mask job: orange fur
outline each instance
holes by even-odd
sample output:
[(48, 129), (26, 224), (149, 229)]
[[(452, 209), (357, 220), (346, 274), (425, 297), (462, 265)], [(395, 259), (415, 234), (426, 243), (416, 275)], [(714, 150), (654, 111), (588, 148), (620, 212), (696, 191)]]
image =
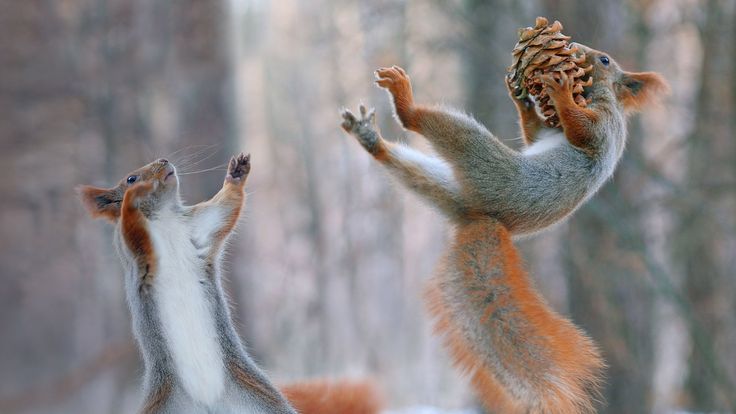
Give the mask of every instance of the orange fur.
[(390, 160), (389, 147), (392, 144), (387, 141), (383, 139), (379, 139), (374, 150), (372, 154), (375, 159), (379, 161), (386, 161)]
[(520, 119), (519, 124), (521, 128), (522, 135), (525, 145), (532, 145), (536, 140), (536, 135), (543, 126), (543, 122), (535, 108), (535, 103), (528, 96), (520, 99), (516, 97), (516, 94), (512, 86), (509, 82), (509, 78), (506, 78), (506, 84), (509, 95), (517, 110)]
[(389, 68), (381, 68), (376, 71), (379, 78), (376, 82), (379, 86), (387, 89), (392, 95), (397, 116), (405, 128), (412, 131), (421, 133), (420, 126), (422, 108), (414, 105), (413, 94), (409, 77), (403, 69), (397, 66)]
[(522, 108), (517, 104), (518, 111), (520, 118), (520, 124), (522, 131), (522, 136), (526, 145), (530, 145), (535, 142), (536, 137), (543, 124), (541, 120), (533, 107), (530, 109)]
[(425, 292), (425, 298), (430, 314), (435, 318), (434, 331), (443, 336), (444, 343), (451, 355), (454, 363), (461, 371), (468, 376), (475, 391), (486, 407), (501, 413), (522, 413), (522, 409), (495, 378), (488, 369), (483, 369), (484, 364), (480, 358), (472, 349), (471, 345), (464, 339), (459, 329), (453, 324), (451, 314), (442, 296), (439, 286), (439, 282), (435, 278), (430, 284)]
[[(469, 375), (476, 393), (486, 407), (494, 412), (513, 413), (546, 413), (559, 414), (592, 412), (601, 369), (604, 365), (598, 351), (590, 339), (571, 323), (553, 311), (535, 290), (521, 264), (519, 256), (507, 230), (491, 219), (474, 221), (460, 226), (444, 266), (427, 293), (429, 307), (436, 320), (435, 329), (442, 334), (456, 365)], [(485, 349), (483, 344), (475, 344), (467, 333), (468, 328), (482, 333), (492, 349)], [(457, 291), (463, 292), (462, 303), (458, 303)], [(493, 359), (489, 353), (497, 355), (496, 366)], [(454, 280), (451, 274), (462, 275)]]
[(209, 200), (193, 206), (193, 212), (195, 215), (213, 206), (218, 206), (226, 211), (226, 215), (223, 219), (223, 222), (213, 236), (212, 244), (208, 258), (208, 262), (214, 262), (219, 252), (221, 247), (236, 225), (246, 197), (244, 189), (246, 181), (250, 171), (250, 154), (246, 155), (241, 153), (238, 157), (233, 157), (230, 161), (227, 174), (223, 186), (217, 194)]
[(219, 248), (237, 224), (243, 205), (245, 198), (244, 186), (245, 180), (240, 183), (232, 183), (226, 182), (218, 193), (211, 199), (201, 203), (193, 207), (195, 214), (199, 210), (206, 208), (212, 205), (221, 205), (227, 207), (227, 215), (224, 219), (224, 223), (214, 236), (213, 241), (213, 247), (211, 250), (215, 255), (219, 250)]
[(565, 135), (569, 143), (575, 147), (589, 151), (594, 151), (594, 143), (591, 141), (597, 136), (592, 132), (594, 124), (598, 121), (599, 117), (597, 113), (588, 108), (583, 108), (577, 105), (573, 100), (572, 87), (572, 81), (564, 74), (559, 84), (551, 75), (544, 76), (543, 79), (547, 92), (553, 103)]
[(287, 399), (300, 414), (376, 414), (380, 412), (383, 399), (373, 383), (343, 380), (338, 382), (331, 382), (324, 380), (313, 380), (311, 381), (289, 384), (280, 388)]
[(224, 188), (226, 200), (213, 200), (216, 202), (230, 205), (231, 208), (227, 217), (225, 220), (225, 224), (221, 230), (215, 235), (215, 243), (221, 244), (234, 228), (240, 215), (245, 197), (243, 187), (238, 187), (233, 184), (226, 184)]
[(616, 82), (616, 92), (617, 98), (622, 104), (627, 113), (637, 112), (647, 105), (650, 104), (659, 97), (670, 92), (670, 87), (662, 76), (654, 72), (641, 72), (637, 73), (629, 72), (624, 72), (620, 80)]
[(142, 272), (142, 287), (149, 284), (149, 278), (155, 274), (155, 265), (156, 263), (153, 243), (148, 232), (146, 220), (144, 215), (135, 204), (137, 199), (147, 194), (152, 188), (152, 184), (148, 182), (135, 185), (127, 190), (124, 195), (121, 210), (121, 233), (126, 244), (135, 257)]
[(595, 112), (587, 108), (582, 108), (578, 106), (570, 99), (568, 103), (566, 99), (562, 104), (556, 104), (558, 115), (566, 137), (569, 143), (575, 147), (587, 150), (594, 150), (591, 140), (596, 136), (590, 132), (594, 123), (597, 122), (598, 116)]
[(108, 220), (114, 222), (120, 217), (120, 201), (115, 188), (107, 189), (85, 185), (75, 187), (76, 191), (80, 197), (83, 204), (92, 218), (103, 218)]

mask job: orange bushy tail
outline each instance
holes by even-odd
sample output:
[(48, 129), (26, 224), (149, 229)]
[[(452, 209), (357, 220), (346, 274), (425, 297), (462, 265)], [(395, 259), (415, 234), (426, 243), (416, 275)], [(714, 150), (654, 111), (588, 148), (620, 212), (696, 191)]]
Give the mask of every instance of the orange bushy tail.
[(382, 398), (374, 383), (366, 381), (353, 381), (343, 380), (332, 382), (325, 380), (313, 380), (282, 386), (281, 390), (287, 399), (300, 414), (378, 414), (382, 407)]
[(554, 312), (534, 289), (528, 276), (522, 267), (519, 256), (507, 230), (494, 219), (482, 219), (459, 225), (454, 240), (443, 265), (426, 293), (430, 311), (436, 319), (435, 329), (442, 334), (456, 365), (468, 374), (478, 397), (491, 412), (506, 413), (561, 414), (594, 412), (593, 405), (604, 363), (595, 345), (585, 334), (566, 319)]

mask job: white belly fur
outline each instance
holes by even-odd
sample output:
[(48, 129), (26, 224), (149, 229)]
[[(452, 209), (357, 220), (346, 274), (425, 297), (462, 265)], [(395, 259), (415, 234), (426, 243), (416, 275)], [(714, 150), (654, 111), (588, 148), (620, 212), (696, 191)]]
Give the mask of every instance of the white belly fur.
[(222, 358), (222, 352), (219, 344), (211, 305), (206, 299), (200, 279), (204, 277), (195, 249), (190, 242), (190, 235), (186, 224), (175, 217), (164, 217), (151, 222), (151, 232), (156, 253), (158, 257), (158, 272), (154, 280), (154, 289), (165, 340), (172, 357), (176, 372), (185, 391), (195, 400), (210, 406), (223, 396), (225, 385), (225, 369)]

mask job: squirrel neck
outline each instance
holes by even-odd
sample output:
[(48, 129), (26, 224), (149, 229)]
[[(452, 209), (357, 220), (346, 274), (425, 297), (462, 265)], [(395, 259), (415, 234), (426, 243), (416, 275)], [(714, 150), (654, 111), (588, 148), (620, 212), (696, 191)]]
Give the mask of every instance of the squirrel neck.
[(183, 216), (188, 208), (183, 205), (178, 191), (165, 200), (159, 200), (155, 208), (145, 208), (145, 206), (141, 206), (141, 210), (148, 220), (154, 221), (159, 220), (163, 217)]

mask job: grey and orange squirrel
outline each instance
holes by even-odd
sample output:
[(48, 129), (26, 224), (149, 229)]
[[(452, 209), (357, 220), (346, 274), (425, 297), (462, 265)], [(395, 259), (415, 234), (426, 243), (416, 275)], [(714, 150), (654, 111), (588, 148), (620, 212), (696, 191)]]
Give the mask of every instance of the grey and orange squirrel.
[(583, 109), (573, 102), (571, 81), (563, 75), (559, 82), (548, 75), (542, 79), (561, 121), (561, 128), (546, 128), (530, 98), (519, 99), (509, 87), (510, 94), (516, 106), (526, 147), (520, 151), (509, 148), (472, 117), (452, 109), (415, 105), (409, 76), (399, 67), (377, 69), (377, 84), (390, 92), (398, 120), (404, 128), (423, 135), (440, 157), (434, 157), (382, 138), (376, 126), (374, 111), (361, 106), (359, 117), (345, 109), (342, 126), (350, 134), (399, 181), (441, 211), (455, 226), (454, 238), (426, 292), (428, 306), (457, 366), (468, 374), (479, 399), (493, 413), (571, 413), (592, 412), (604, 365), (599, 349), (580, 329), (550, 308), (534, 288), (524, 269), (511, 237), (540, 231), (566, 218), (597, 191), (613, 173), (626, 143), (626, 117), (666, 91), (668, 86), (658, 73), (627, 73), (605, 53), (577, 44), (593, 67), (593, 83), (584, 93), (593, 102)]
[(376, 414), (380, 407), (380, 397), (371, 383), (364, 381), (334, 381), (316, 380), (275, 387), (249, 356), (234, 327), (221, 279), (223, 249), (238, 221), (245, 198), (245, 183), (250, 170), (250, 156), (241, 155), (231, 158), (222, 189), (209, 200), (192, 206), (183, 205), (179, 196), (179, 179), (174, 165), (165, 159), (160, 159), (129, 173), (116, 186), (109, 188), (82, 186), (78, 188), (81, 199), (93, 217), (107, 219), (115, 225), (114, 240), (116, 249), (125, 269), (125, 285), (134, 333), (144, 360), (144, 401), (140, 411), (147, 414), (178, 413), (239, 413)]

